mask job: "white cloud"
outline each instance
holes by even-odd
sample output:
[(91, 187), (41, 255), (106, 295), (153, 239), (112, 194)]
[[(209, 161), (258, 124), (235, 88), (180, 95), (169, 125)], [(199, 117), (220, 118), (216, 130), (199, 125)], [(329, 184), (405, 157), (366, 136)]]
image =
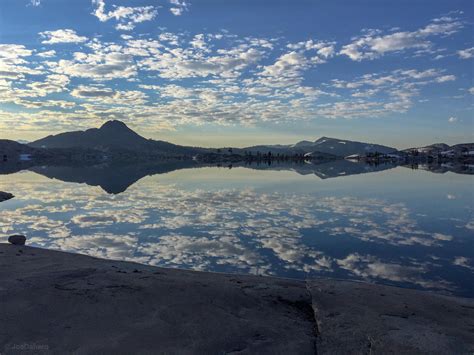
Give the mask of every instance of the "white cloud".
[(150, 6), (128, 7), (112, 5), (113, 10), (107, 12), (105, 9), (105, 0), (92, 0), (92, 4), (96, 6), (92, 14), (98, 18), (102, 23), (113, 19), (118, 22), (115, 29), (128, 31), (131, 30), (139, 23), (152, 20), (157, 16), (158, 12), (154, 6)]
[(49, 31), (39, 32), (40, 36), (45, 39), (41, 42), (44, 44), (70, 43), (80, 43), (84, 42), (88, 40), (88, 38), (84, 36), (79, 36), (74, 30), (70, 29), (61, 29), (53, 31)]
[[(109, 42), (82, 37), (71, 30), (42, 31), (43, 41), (51, 43), (61, 43), (79, 38), (84, 44), (76, 47), (75, 51), (33, 51), (21, 45), (0, 45), (0, 101), (16, 103), (26, 107), (74, 107), (70, 111), (55, 118), (54, 109), (45, 109), (32, 113), (25, 109), (22, 120), (62, 122), (83, 117), (95, 123), (107, 118), (124, 118), (137, 119), (142, 124), (169, 129), (176, 126), (193, 124), (246, 125), (312, 120), (319, 118), (347, 118), (374, 117), (407, 112), (427, 85), (436, 85), (455, 80), (455, 76), (444, 70), (432, 69), (407, 69), (363, 75), (355, 78), (348, 73), (348, 79), (320, 83), (315, 68), (330, 60), (337, 53), (335, 42), (307, 39), (292, 44), (281, 38), (240, 37), (223, 30), (216, 33), (163, 32), (153, 35), (126, 33)], [(138, 13), (153, 14), (142, 7), (113, 6), (106, 0), (95, 0), (94, 13), (102, 22), (110, 21), (119, 26), (133, 26), (140, 21), (147, 21), (151, 15), (140, 18)], [(385, 53), (389, 52), (375, 39), (371, 47), (358, 48), (359, 52)], [(47, 78), (51, 73), (74, 81), (65, 85), (54, 86)], [(43, 106), (32, 99), (70, 90), (71, 95), (59, 99), (53, 95), (43, 98), (48, 103)], [(421, 36), (440, 31), (439, 27), (426, 27), (416, 32)], [(386, 38), (381, 31), (367, 31), (363, 34), (372, 38)], [(446, 26), (454, 20), (442, 19), (432, 24)], [(2, 111), (2, 117), (12, 117), (17, 113)], [(99, 85), (112, 80), (110, 87)], [(81, 78), (79, 86), (73, 78)], [(71, 100), (70, 105), (59, 101)], [(171, 3), (177, 6), (181, 1)]]
[(449, 117), (448, 122), (451, 123), (456, 123), (458, 120), (458, 118), (456, 117)]
[(119, 78), (130, 78), (136, 76), (137, 70), (135, 62), (132, 55), (126, 53), (121, 46), (113, 45), (106, 46), (99, 42), (95, 41), (88, 44), (95, 51), (91, 53), (77, 52), (73, 53), (73, 59), (62, 59), (57, 62), (49, 63), (51, 70), (58, 73), (76, 77), (89, 78), (100, 81), (109, 80)]
[(461, 59), (469, 59), (474, 57), (474, 47), (473, 47), (457, 51), (457, 53)]
[(307, 67), (308, 63), (307, 59), (301, 54), (297, 52), (290, 52), (281, 56), (276, 60), (274, 64), (264, 67), (261, 75), (271, 77), (280, 77), (284, 76), (289, 77), (294, 77), (299, 76), (299, 71), (304, 69)]
[(380, 31), (372, 31), (365, 35), (354, 39), (352, 43), (343, 46), (339, 53), (346, 56), (355, 61), (360, 61), (366, 59), (372, 59), (377, 58), (389, 52), (393, 52), (402, 51), (408, 49), (418, 49), (424, 51), (428, 51), (432, 49), (433, 44), (428, 37), (439, 36), (448, 36), (456, 32), (464, 26), (459, 20), (448, 17), (433, 20), (432, 23), (418, 30), (410, 32), (409, 31), (397, 32), (385, 35), (379, 35)]
[(169, 0), (169, 1), (172, 6), (170, 9), (170, 11), (173, 15), (178, 16), (182, 15), (184, 11), (187, 11), (189, 7), (189, 3), (184, 0)]
[(40, 5), (41, 4), (41, 0), (30, 0), (30, 5), (36, 7)]
[(140, 91), (135, 90), (123, 91), (115, 91), (109, 88), (102, 86), (87, 86), (81, 85), (71, 91), (71, 96), (85, 100), (89, 100), (93, 102), (93, 104), (104, 104), (116, 106), (127, 105), (134, 105), (136, 106), (145, 104), (147, 95)]
[(470, 87), (468, 90), (469, 93), (473, 95), (474, 95), (474, 87)]
[(182, 48), (170, 49), (144, 59), (139, 62), (139, 66), (144, 69), (150, 71), (157, 71), (162, 78), (172, 79), (185, 78), (215, 76), (232, 77), (239, 76), (241, 71), (250, 65), (259, 61), (262, 57), (263, 53), (261, 49), (245, 46), (228, 49), (222, 49), (217, 51), (217, 53), (205, 56), (202, 54), (197, 53), (197, 51), (201, 52), (204, 45), (201, 40), (193, 39), (193, 49), (189, 48), (185, 49)]
[(437, 78), (436, 77), (436, 82), (442, 83), (445, 82), (452, 81), (456, 80), (456, 76), (454, 75), (443, 75), (445, 76), (441, 76)]
[(0, 44), (0, 57), (3, 63), (8, 62), (6, 63), (13, 64), (21, 64), (25, 62), (21, 57), (27, 57), (32, 55), (32, 51), (28, 49), (23, 45), (11, 44)]
[(51, 50), (49, 51), (42, 52), (35, 54), (38, 56), (44, 58), (51, 58), (56, 56), (56, 52), (55, 50)]
[(349, 91), (354, 100), (345, 99), (332, 103), (319, 106), (317, 110), (318, 114), (331, 118), (337, 118), (342, 117), (349, 118), (372, 117), (383, 116), (392, 113), (403, 113), (409, 110), (413, 105), (413, 98), (420, 95), (421, 89), (426, 86), (432, 84), (440, 84), (457, 79), (454, 75), (445, 75), (445, 71), (433, 68), (419, 71), (411, 69), (397, 70), (388, 73), (376, 74), (367, 74), (355, 79), (351, 81), (333, 80), (331, 86), (339, 90), (343, 90), (340, 97), (346, 97), (345, 92)]
[[(13, 80), (17, 81), (25, 78), (25, 75), (38, 75), (43, 73), (43, 71), (36, 68), (32, 68), (26, 58), (31, 56), (33, 52), (22, 45), (10, 44), (0, 44), (0, 80), (6, 80), (10, 81)], [(7, 99), (5, 93), (1, 93), (4, 95), (2, 102)]]

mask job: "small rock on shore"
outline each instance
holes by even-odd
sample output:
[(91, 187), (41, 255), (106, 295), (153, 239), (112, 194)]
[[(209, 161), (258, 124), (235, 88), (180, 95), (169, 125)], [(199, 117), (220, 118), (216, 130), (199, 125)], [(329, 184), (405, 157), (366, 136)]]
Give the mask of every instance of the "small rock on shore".
[(26, 239), (26, 237), (22, 235), (13, 235), (8, 238), (8, 242), (14, 245), (25, 245)]

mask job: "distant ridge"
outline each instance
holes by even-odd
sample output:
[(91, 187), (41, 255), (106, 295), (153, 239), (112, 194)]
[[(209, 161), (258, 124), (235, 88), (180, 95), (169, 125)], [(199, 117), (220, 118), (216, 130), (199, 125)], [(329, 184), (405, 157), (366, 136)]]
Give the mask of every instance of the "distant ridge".
[(320, 153), (330, 154), (334, 156), (341, 157), (356, 154), (363, 155), (367, 153), (371, 153), (378, 152), (384, 154), (392, 153), (397, 151), (397, 149), (383, 145), (345, 140), (336, 138), (322, 137), (313, 142), (305, 140), (292, 145), (280, 146), (282, 145), (254, 146), (243, 149), (253, 151), (257, 150), (264, 152), (266, 150), (275, 153), (275, 151), (300, 153), (316, 155)]
[(94, 156), (98, 159), (136, 159), (147, 160), (159, 158), (200, 159), (209, 162), (228, 159), (237, 161), (258, 155), (257, 159), (279, 159), (291, 157), (301, 159), (305, 157), (312, 160), (333, 160), (355, 155), (362, 157), (376, 153), (402, 159), (421, 156), (432, 156), (450, 158), (458, 157), (471, 159), (474, 155), (474, 143), (457, 144), (452, 146), (442, 143), (438, 143), (423, 147), (411, 148), (399, 151), (395, 148), (383, 145), (326, 137), (322, 137), (314, 141), (305, 140), (292, 144), (259, 145), (242, 148), (205, 148), (182, 146), (159, 140), (146, 139), (128, 127), (124, 122), (116, 120), (106, 121), (100, 128), (93, 128), (82, 131), (67, 132), (49, 136), (27, 144), (23, 144), (8, 140), (0, 140), (0, 153), (13, 158), (30, 153), (36, 156), (68, 159), (75, 157), (82, 159)]

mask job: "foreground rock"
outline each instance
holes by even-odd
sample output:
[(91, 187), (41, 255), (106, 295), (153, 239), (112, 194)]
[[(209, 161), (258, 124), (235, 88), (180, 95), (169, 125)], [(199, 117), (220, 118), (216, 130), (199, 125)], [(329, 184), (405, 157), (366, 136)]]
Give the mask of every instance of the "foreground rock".
[(5, 192), (0, 191), (0, 202), (2, 202), (13, 198), (14, 196), (13, 194)]
[(159, 268), (131, 263), (96, 259), (86, 256), (5, 244), (0, 244), (0, 354), (17, 354), (19, 349), (32, 353), (97, 353), (104, 354), (127, 353), (212, 354), (243, 353), (302, 354), (470, 353), (474, 350), (474, 301), (391, 287), (354, 282), (326, 280), (296, 281), (273, 278), (209, 273)]
[(14, 245), (25, 245), (26, 239), (26, 237), (22, 235), (13, 235), (8, 237), (8, 242)]
[(0, 244), (0, 354), (18, 354), (18, 347), (27, 346), (35, 349), (34, 353), (127, 354), (159, 353), (180, 354), (268, 353), (281, 354), (311, 354), (315, 352), (315, 327), (310, 296), (303, 282), (258, 277), (229, 275), (156, 268), (132, 263), (101, 260), (86, 256), (4, 244)]
[(387, 353), (402, 354), (472, 354), (474, 350), (474, 299), (467, 299), (443, 296), (421, 291), (402, 289), (394, 287), (356, 282), (332, 280), (308, 280), (308, 288), (312, 295), (314, 309), (320, 335), (317, 341), (318, 354), (383, 354)]

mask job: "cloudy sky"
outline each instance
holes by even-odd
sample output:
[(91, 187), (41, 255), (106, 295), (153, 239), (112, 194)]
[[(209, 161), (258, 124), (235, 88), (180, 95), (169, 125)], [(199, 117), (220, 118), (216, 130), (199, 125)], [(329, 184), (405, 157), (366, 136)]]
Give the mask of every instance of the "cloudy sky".
[(474, 69), (473, 6), (471, 0), (401, 0), (397, 1), (365, 0), (349, 1), (267, 0), (0, 0), (0, 138), (33, 140), (49, 134), (97, 126), (109, 119), (121, 119), (146, 137), (171, 141), (175, 143), (208, 146), (226, 145), (241, 146), (257, 143), (292, 143), (302, 139), (314, 140), (323, 135), (405, 147), (443, 141), (449, 143), (473, 141)]

